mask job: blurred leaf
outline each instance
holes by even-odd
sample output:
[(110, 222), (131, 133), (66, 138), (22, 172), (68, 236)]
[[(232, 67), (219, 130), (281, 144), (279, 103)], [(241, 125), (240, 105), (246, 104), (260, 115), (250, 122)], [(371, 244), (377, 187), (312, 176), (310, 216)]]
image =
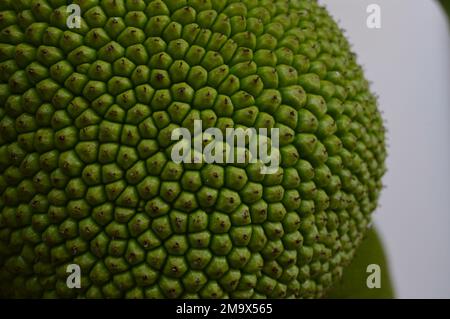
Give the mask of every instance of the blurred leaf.
[[(356, 252), (354, 259), (350, 265), (344, 271), (342, 281), (329, 293), (328, 298), (351, 299), (390, 299), (395, 297), (390, 275), (387, 261), (382, 244), (376, 231), (373, 227), (368, 232), (363, 242)], [(367, 266), (371, 264), (376, 264), (380, 266), (381, 272), (381, 288), (368, 289), (366, 281), (371, 272), (367, 272)]]
[(448, 16), (450, 17), (450, 0), (439, 0), (445, 11), (446, 11)]

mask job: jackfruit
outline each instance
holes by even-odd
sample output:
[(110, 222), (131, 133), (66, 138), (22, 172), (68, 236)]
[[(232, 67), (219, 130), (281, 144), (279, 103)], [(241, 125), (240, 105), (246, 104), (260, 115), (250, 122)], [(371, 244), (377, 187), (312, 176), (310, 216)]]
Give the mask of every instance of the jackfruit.
[[(0, 9), (0, 295), (6, 297), (61, 298), (321, 298), (340, 278), (366, 233), (381, 190), (386, 158), (383, 122), (373, 93), (342, 31), (316, 0), (76, 0), (69, 6), (65, 0), (1, 0)], [(279, 129), (280, 164), (275, 173), (261, 174), (262, 162), (245, 159), (244, 163), (178, 163), (171, 156), (173, 131), (181, 127), (192, 131), (194, 120), (201, 120), (204, 128), (232, 128)], [(80, 270), (80, 287), (67, 285), (74, 265)]]

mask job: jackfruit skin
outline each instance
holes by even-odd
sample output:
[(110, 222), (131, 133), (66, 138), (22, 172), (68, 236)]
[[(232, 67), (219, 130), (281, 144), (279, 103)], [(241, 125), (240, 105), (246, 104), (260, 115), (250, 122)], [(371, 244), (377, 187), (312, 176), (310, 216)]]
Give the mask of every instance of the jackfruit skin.
[[(328, 13), (314, 0), (274, 1), (180, 0), (77, 0), (82, 16), (80, 29), (68, 29), (65, 0), (2, 0), (0, 6), (0, 294), (6, 297), (63, 298), (320, 298), (340, 279), (365, 234), (380, 192), (385, 158), (384, 129), (377, 103), (344, 35)], [(269, 127), (280, 128), (281, 166), (276, 174), (260, 175), (259, 164), (176, 164), (170, 160), (170, 132), (177, 127), (191, 128), (194, 119), (203, 119), (203, 127)], [(76, 263), (82, 268), (81, 289), (68, 289), (66, 266)]]

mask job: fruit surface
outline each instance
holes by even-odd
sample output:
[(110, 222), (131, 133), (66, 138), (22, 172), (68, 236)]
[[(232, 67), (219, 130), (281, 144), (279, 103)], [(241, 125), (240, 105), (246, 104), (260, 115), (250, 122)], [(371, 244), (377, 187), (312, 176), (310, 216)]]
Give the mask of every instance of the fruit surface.
[[(1, 0), (0, 13), (0, 295), (11, 297), (166, 298), (285, 298), (322, 297), (340, 278), (364, 235), (378, 200), (385, 159), (384, 128), (376, 101), (345, 37), (325, 9), (312, 0), (277, 1), (177, 0), (77, 0), (81, 14), (80, 28), (69, 29), (66, 0)], [(192, 128), (193, 120), (202, 120), (203, 128), (216, 127), (224, 131), (228, 127), (279, 128), (281, 165), (275, 174), (260, 174), (260, 163), (194, 164), (172, 162), (170, 133), (177, 127)], [(81, 269), (81, 288), (67, 287), (67, 266), (76, 263)]]

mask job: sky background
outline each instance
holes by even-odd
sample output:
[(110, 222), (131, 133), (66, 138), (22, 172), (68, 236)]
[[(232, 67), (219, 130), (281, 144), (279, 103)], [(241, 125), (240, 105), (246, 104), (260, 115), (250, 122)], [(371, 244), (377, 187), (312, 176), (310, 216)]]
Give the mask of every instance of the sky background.
[[(450, 24), (436, 1), (430, 0), (320, 0), (345, 30), (360, 63), (364, 66), (367, 78), (373, 82), (372, 89), (380, 96), (379, 102), (388, 130), (389, 155), (387, 161), (388, 172), (383, 179), (387, 189), (383, 189), (380, 205), (373, 217), (386, 246), (398, 298), (450, 298), (450, 81)], [(366, 8), (371, 4), (378, 4), (381, 9), (381, 29), (369, 29), (366, 24), (367, 17)]]

